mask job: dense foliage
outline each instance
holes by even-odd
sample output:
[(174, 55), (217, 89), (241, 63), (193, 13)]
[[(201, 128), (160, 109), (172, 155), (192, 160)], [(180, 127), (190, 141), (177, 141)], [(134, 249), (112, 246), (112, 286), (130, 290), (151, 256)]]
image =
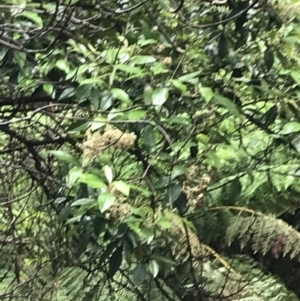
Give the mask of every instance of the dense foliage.
[(6, 1), (1, 4), (0, 67), (1, 80), (0, 105), (0, 249), (0, 300), (154, 300), (256, 300), (300, 300), (300, 221), (299, 217), (300, 199), (299, 163), (300, 139), (300, 117), (299, 4), (295, 1), (256, 0), (252, 1), (232, 0), (197, 1), (193, 0), (113, 1)]

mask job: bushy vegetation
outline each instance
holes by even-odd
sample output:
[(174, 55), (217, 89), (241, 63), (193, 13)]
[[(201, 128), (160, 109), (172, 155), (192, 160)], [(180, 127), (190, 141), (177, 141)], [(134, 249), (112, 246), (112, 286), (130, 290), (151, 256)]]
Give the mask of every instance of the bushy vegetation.
[(256, 0), (252, 1), (232, 0), (197, 1), (193, 0), (113, 1), (5, 1), (0, 6), (2, 23), (0, 41), (1, 76), (0, 109), (0, 247), (0, 300), (101, 300), (170, 300), (175, 301), (224, 300), (287, 301), (300, 300), (300, 236), (299, 232), (300, 184), (299, 178), (300, 118), (299, 3), (295, 1)]

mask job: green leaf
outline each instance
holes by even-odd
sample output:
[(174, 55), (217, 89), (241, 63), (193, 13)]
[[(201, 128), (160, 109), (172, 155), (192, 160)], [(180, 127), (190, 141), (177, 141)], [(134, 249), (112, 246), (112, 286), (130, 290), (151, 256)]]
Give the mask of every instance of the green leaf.
[(113, 179), (113, 173), (111, 168), (107, 165), (106, 164), (103, 168), (105, 176), (109, 184), (111, 184), (111, 183)]
[(51, 84), (45, 84), (43, 85), (43, 89), (49, 96), (53, 96), (54, 94), (54, 86)]
[(149, 265), (149, 269), (151, 273), (153, 276), (153, 278), (156, 278), (157, 274), (158, 276), (159, 270), (159, 266), (156, 260), (152, 259), (151, 261), (150, 259)]
[(31, 11), (26, 11), (26, 10), (22, 12), (18, 15), (21, 15), (31, 20), (37, 24), (38, 26), (42, 27), (43, 25), (43, 21), (41, 17), (36, 13)]
[(76, 92), (76, 99), (79, 104), (85, 101), (90, 98), (92, 87), (93, 89), (93, 84), (84, 84), (86, 85), (81, 85), (77, 87)]
[(90, 240), (91, 233), (90, 231), (86, 231), (79, 235), (79, 236), (77, 244), (77, 256), (79, 256), (86, 250)]
[(156, 260), (163, 263), (171, 265), (175, 265), (176, 263), (177, 262), (167, 257), (162, 256), (154, 254), (151, 257)]
[(112, 183), (115, 188), (116, 189), (120, 192), (126, 196), (129, 196), (130, 192), (130, 186), (124, 182), (122, 181), (116, 181)]
[(68, 183), (66, 183), (69, 188), (72, 188), (74, 184), (78, 181), (82, 174), (82, 169), (77, 167), (73, 167), (75, 168), (72, 168), (69, 172), (67, 176), (67, 180), (66, 182)]
[(175, 166), (172, 171), (171, 176), (172, 179), (174, 179), (179, 176), (185, 174), (187, 170), (187, 167), (183, 166)]
[(123, 249), (122, 247), (118, 247), (114, 252), (111, 257), (109, 263), (109, 276), (112, 278), (116, 273), (119, 269), (121, 265), (123, 257)]
[(193, 79), (195, 78), (200, 74), (201, 74), (202, 71), (195, 71), (197, 72), (193, 72), (180, 77), (177, 79), (181, 82), (189, 82)]
[(170, 79), (170, 82), (172, 85), (183, 93), (186, 93), (187, 91), (187, 86), (180, 81), (181, 80), (176, 79), (172, 79), (171, 81)]
[(147, 274), (146, 270), (146, 266), (145, 263), (141, 262), (139, 262), (133, 272), (133, 280), (134, 284), (138, 286), (139, 285), (143, 283), (146, 278)]
[(65, 161), (72, 164), (76, 166), (78, 166), (80, 165), (74, 156), (69, 153), (65, 151), (59, 150), (55, 150), (53, 151), (49, 151), (47, 152), (53, 155), (59, 159), (63, 161)]
[(60, 101), (61, 100), (69, 98), (73, 96), (74, 96), (76, 91), (74, 87), (69, 87), (65, 89), (62, 93), (58, 100)]
[(94, 174), (82, 174), (80, 177), (79, 181), (82, 183), (86, 183), (88, 185), (93, 188), (102, 188), (106, 186), (98, 176)]
[(278, 110), (277, 105), (272, 106), (264, 115), (265, 123), (266, 127), (267, 126), (271, 125), (275, 121), (278, 114)]
[(131, 120), (139, 120), (145, 117), (147, 113), (147, 111), (145, 110), (137, 110), (133, 111), (130, 111), (128, 114), (128, 119)]
[(152, 97), (152, 104), (156, 106), (160, 107), (165, 103), (169, 96), (169, 90), (166, 88), (158, 88), (154, 90)]
[(98, 197), (98, 202), (99, 208), (101, 213), (103, 213), (113, 205), (115, 201), (116, 197), (110, 193), (104, 192), (105, 193), (100, 193), (100, 195)]
[(2, 61), (8, 52), (9, 48), (8, 48), (4, 46), (0, 46), (0, 61)]
[(63, 207), (63, 209), (59, 212), (58, 219), (59, 222), (65, 222), (71, 213), (71, 206), (67, 205), (68, 206)]
[(300, 85), (300, 72), (298, 71), (292, 71), (291, 74), (291, 76), (298, 85)]
[(138, 40), (137, 45), (141, 46), (141, 47), (152, 44), (157, 44), (157, 40), (153, 39), (148, 39), (146, 40)]
[(105, 82), (102, 79), (98, 78), (87, 78), (89, 79), (85, 79), (79, 83), (81, 84), (79, 85), (94, 84), (101, 85)]
[(284, 125), (284, 126), (280, 134), (284, 135), (296, 132), (299, 132), (300, 130), (300, 123), (295, 121), (291, 121), (293, 122), (290, 122)]
[(207, 87), (202, 87), (202, 85), (199, 85), (199, 91), (201, 95), (204, 99), (207, 102), (205, 103), (209, 103), (209, 101), (213, 98), (214, 94), (213, 90), (211, 88)]
[(126, 103), (130, 102), (130, 100), (129, 96), (124, 90), (116, 88), (113, 88), (111, 91), (114, 96), (118, 99)]
[(265, 65), (268, 71), (271, 69), (274, 63), (274, 56), (272, 52), (271, 52), (269, 48), (267, 48), (264, 53), (264, 59)]
[(110, 91), (106, 90), (100, 95), (102, 99), (101, 98), (100, 109), (105, 111), (106, 110), (110, 108), (114, 103), (114, 97), (112, 93)]
[(241, 115), (240, 112), (237, 107), (231, 100), (216, 93), (214, 95), (214, 99), (221, 105), (227, 108), (234, 116), (239, 117)]
[(152, 102), (153, 88), (149, 85), (147, 85), (144, 90), (143, 97), (143, 101), (144, 99), (145, 104), (149, 105), (153, 103)]
[(157, 62), (152, 65), (154, 66), (151, 66), (150, 70), (152, 71), (154, 75), (158, 75), (160, 74), (167, 73), (168, 71), (168, 70), (165, 65), (161, 62)]
[(118, 64), (120, 65), (116, 65), (115, 68), (119, 70), (123, 71), (129, 74), (131, 74), (142, 75), (144, 72), (144, 70), (138, 67), (135, 67), (126, 65)]
[(89, 198), (83, 198), (78, 200), (77, 200), (73, 202), (71, 206), (73, 207), (76, 206), (80, 206), (89, 205), (93, 204), (94, 205), (96, 204), (95, 199)]
[(132, 63), (135, 65), (142, 65), (155, 62), (156, 60), (156, 58), (151, 56), (146, 56), (146, 55), (144, 56), (138, 55), (133, 57), (132, 57), (130, 61)]
[(147, 150), (151, 152), (155, 147), (156, 143), (156, 140), (153, 128), (152, 126), (148, 125), (143, 130), (142, 135), (142, 139), (147, 149)]
[(18, 64), (21, 69), (25, 66), (26, 58), (27, 57), (26, 53), (19, 51), (14, 51), (14, 57)]
[(59, 59), (61, 60), (57, 60), (55, 66), (66, 73), (66, 74), (69, 73), (70, 68), (69, 68), (67, 60)]
[(89, 122), (84, 121), (86, 120), (78, 120), (71, 124), (67, 130), (69, 132), (81, 132), (81, 131), (85, 132), (87, 130), (91, 123)]
[(158, 225), (165, 229), (166, 229), (170, 228), (171, 224), (169, 218), (165, 217), (161, 217), (157, 222)]
[(168, 196), (170, 199), (173, 204), (178, 198), (182, 190), (182, 185), (178, 184), (173, 184), (169, 186)]
[(80, 221), (82, 217), (82, 215), (78, 215), (78, 216), (73, 217), (67, 220), (66, 224), (70, 224), (75, 223), (81, 222)]

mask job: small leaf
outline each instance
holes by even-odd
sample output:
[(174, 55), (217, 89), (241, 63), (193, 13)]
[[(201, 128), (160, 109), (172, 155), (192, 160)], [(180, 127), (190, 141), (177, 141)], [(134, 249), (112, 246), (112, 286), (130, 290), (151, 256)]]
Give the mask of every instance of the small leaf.
[(225, 107), (235, 116), (239, 117), (240, 115), (240, 113), (236, 105), (228, 98), (222, 96), (216, 93), (214, 95), (214, 99), (220, 104)]
[(123, 249), (124, 248), (120, 247), (116, 249), (112, 255), (109, 262), (109, 276), (112, 278), (116, 273), (119, 269), (121, 265), (123, 257), (122, 255), (123, 251)]
[(79, 164), (74, 156), (70, 154), (67, 152), (60, 150), (56, 150), (52, 151), (49, 151), (47, 152), (53, 155), (59, 159), (63, 161), (65, 161), (72, 164), (76, 166), (79, 166)]
[(284, 126), (280, 134), (284, 135), (296, 132), (299, 132), (300, 130), (300, 123), (295, 121), (291, 121), (293, 122), (290, 122), (284, 125)]
[(70, 69), (66, 60), (60, 59), (61, 60), (57, 60), (55, 65), (57, 65), (55, 66), (66, 73), (66, 74), (70, 72), (69, 71)]
[(159, 270), (159, 266), (156, 260), (152, 259), (151, 261), (150, 259), (149, 265), (149, 269), (151, 273), (153, 276), (153, 278), (156, 278), (157, 274), (158, 276)]
[(111, 184), (111, 183), (113, 179), (113, 173), (111, 168), (107, 165), (106, 165), (103, 167), (104, 173), (109, 184)]
[(271, 52), (269, 48), (267, 48), (264, 53), (264, 57), (265, 67), (266, 65), (268, 72), (271, 69), (274, 63), (274, 56), (272, 52)]
[(132, 57), (130, 61), (132, 63), (135, 65), (143, 65), (148, 63), (152, 63), (156, 61), (156, 58), (155, 58), (151, 56), (144, 56), (138, 55), (133, 57)]
[(296, 71), (292, 71), (291, 74), (291, 76), (298, 85), (300, 85), (300, 72)]
[(81, 176), (82, 174), (82, 169), (77, 167), (73, 167), (75, 168), (72, 168), (69, 172), (67, 176), (67, 186), (70, 188), (74, 187), (73, 186)]
[(78, 215), (78, 216), (73, 217), (67, 220), (66, 224), (69, 224), (81, 222), (79, 221), (81, 220), (83, 216), (82, 215)]
[(152, 126), (146, 126), (143, 130), (142, 135), (142, 139), (148, 151), (152, 151), (152, 149), (154, 149), (156, 144), (156, 140), (153, 128)]
[(87, 205), (96, 204), (95, 199), (89, 198), (83, 198), (78, 200), (77, 200), (73, 202), (71, 206), (73, 207), (76, 206), (82, 206)]
[(208, 87), (202, 87), (200, 84), (199, 89), (199, 91), (201, 95), (204, 99), (208, 104), (210, 100), (211, 100), (214, 95), (214, 93), (212, 89)]
[(178, 80), (181, 82), (189, 82), (193, 79), (195, 78), (200, 74), (201, 74), (202, 71), (195, 71), (197, 72), (193, 72), (182, 76), (177, 79)]
[(88, 246), (90, 240), (91, 234), (91, 232), (89, 231), (85, 231), (79, 236), (77, 244), (77, 256), (79, 256), (84, 252), (85, 252)]
[(178, 198), (179, 197), (182, 190), (182, 185), (178, 184), (173, 184), (169, 186), (168, 197), (173, 204)]
[(122, 181), (117, 181), (113, 182), (113, 184), (115, 188), (116, 189), (120, 192), (126, 196), (129, 196), (130, 192), (130, 187), (129, 185)]
[(49, 96), (53, 96), (54, 95), (53, 91), (54, 93), (54, 86), (51, 84), (45, 84), (43, 85), (43, 89)]
[(130, 102), (130, 100), (129, 96), (124, 90), (116, 88), (113, 88), (111, 91), (114, 96), (118, 99), (126, 103)]
[(89, 186), (93, 188), (102, 188), (106, 186), (98, 176), (94, 174), (82, 174), (80, 177), (79, 181), (82, 183), (86, 183)]
[(135, 67), (126, 65), (118, 64), (120, 65), (116, 65), (115, 68), (119, 70), (123, 71), (129, 74), (132, 74), (143, 75), (144, 70), (138, 67)]
[(131, 120), (139, 120), (145, 117), (147, 113), (147, 111), (145, 110), (137, 110), (133, 111), (130, 111), (128, 114), (128, 119)]
[(133, 280), (134, 284), (138, 286), (138, 285), (142, 284), (145, 279), (147, 275), (145, 263), (141, 262), (139, 262), (133, 272)]
[(43, 26), (43, 21), (41, 17), (36, 13), (31, 11), (24, 11), (19, 14), (20, 15), (21, 15), (31, 20), (41, 27)]
[(106, 192), (102, 193), (98, 196), (98, 202), (99, 208), (101, 213), (103, 213), (114, 204), (116, 197), (113, 195)]
[(89, 79), (84, 79), (84, 80), (80, 82), (80, 85), (92, 84), (96, 84), (101, 85), (103, 84), (103, 80), (99, 78), (87, 78)]
[(18, 51), (15, 51), (14, 53), (14, 57), (18, 64), (21, 69), (24, 67), (26, 61), (26, 57), (27, 57), (26, 53)]
[(90, 98), (92, 87), (93, 89), (93, 84), (84, 84), (86, 85), (81, 85), (77, 87), (76, 92), (76, 99), (78, 103), (81, 103), (85, 101), (89, 98)]
[(152, 65), (154, 66), (151, 66), (150, 70), (152, 71), (154, 75), (158, 75), (161, 74), (166, 73), (168, 72), (168, 68), (167, 70), (166, 65), (161, 62), (157, 62)]
[(187, 86), (180, 81), (181, 80), (176, 79), (172, 79), (171, 81), (170, 79), (170, 82), (172, 85), (183, 93), (186, 93), (187, 91)]
[(168, 265), (176, 265), (176, 261), (173, 260), (167, 257), (165, 257), (158, 255), (152, 254), (154, 255), (150, 256), (158, 261)]
[(58, 219), (59, 222), (65, 222), (69, 216), (71, 212), (71, 207), (72, 206), (68, 205), (66, 206), (59, 212)]
[(2, 46), (0, 48), (0, 61), (2, 61), (6, 55), (9, 49), (8, 47)]
[(148, 39), (146, 40), (139, 40), (138, 39), (137, 44), (142, 47), (150, 44), (157, 44), (157, 40), (153, 39)]
[(76, 121), (70, 125), (68, 129), (66, 130), (69, 132), (79, 132), (83, 131), (85, 132), (88, 128), (90, 126), (90, 122), (86, 122), (85, 120), (78, 120)]
[(175, 166), (172, 171), (171, 176), (172, 179), (176, 179), (175, 178), (186, 173), (187, 169), (185, 166)]
[(69, 87), (65, 89), (62, 93), (58, 100), (60, 101), (61, 100), (69, 98), (73, 96), (74, 96), (76, 91), (74, 87)]
[(153, 88), (149, 85), (147, 85), (144, 90), (143, 97), (143, 101), (144, 99), (145, 104), (149, 105), (153, 103), (152, 102)]
[(267, 126), (271, 125), (275, 121), (278, 114), (278, 109), (276, 105), (273, 106), (264, 114), (265, 124)]
[(169, 96), (169, 90), (166, 88), (158, 88), (154, 90), (152, 97), (152, 104), (156, 106), (160, 107), (165, 103)]
[(157, 222), (158, 225), (165, 229), (166, 229), (170, 228), (171, 224), (169, 219), (166, 217), (161, 217)]

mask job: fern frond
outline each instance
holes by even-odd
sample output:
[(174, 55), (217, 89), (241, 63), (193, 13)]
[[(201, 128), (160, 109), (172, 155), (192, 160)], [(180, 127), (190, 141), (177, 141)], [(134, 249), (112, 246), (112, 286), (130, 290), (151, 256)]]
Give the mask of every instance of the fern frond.
[(249, 244), (255, 252), (260, 252), (264, 255), (270, 250), (277, 259), (280, 255), (285, 256), (288, 254), (291, 259), (300, 256), (300, 233), (292, 227), (282, 220), (270, 215), (264, 215), (259, 212), (257, 212), (251, 216), (236, 216), (231, 219), (230, 225), (227, 230), (227, 240), (230, 245), (234, 240), (238, 240), (242, 248)]

